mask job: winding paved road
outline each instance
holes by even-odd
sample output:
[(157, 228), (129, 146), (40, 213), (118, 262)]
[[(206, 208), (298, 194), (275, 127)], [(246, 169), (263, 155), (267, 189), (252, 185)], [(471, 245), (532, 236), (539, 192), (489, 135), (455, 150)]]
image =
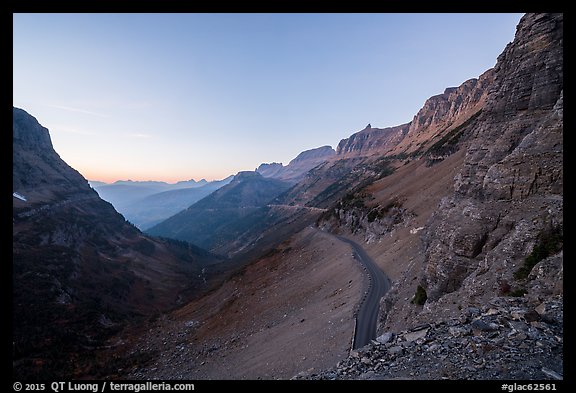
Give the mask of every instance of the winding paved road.
[(369, 289), (360, 306), (356, 320), (356, 326), (353, 345), (353, 349), (361, 348), (370, 342), (371, 340), (376, 338), (376, 332), (380, 298), (390, 289), (390, 280), (376, 264), (360, 245), (351, 240), (341, 236), (333, 235), (339, 240), (351, 245), (354, 251), (354, 258), (358, 260), (366, 269), (369, 275), (370, 281)]

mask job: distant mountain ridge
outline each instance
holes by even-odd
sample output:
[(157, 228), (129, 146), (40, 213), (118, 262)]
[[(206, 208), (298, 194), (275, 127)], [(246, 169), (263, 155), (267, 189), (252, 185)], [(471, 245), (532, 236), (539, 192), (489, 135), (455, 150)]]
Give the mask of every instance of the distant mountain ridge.
[(189, 188), (177, 188), (152, 194), (132, 202), (128, 205), (122, 207), (121, 213), (131, 222), (142, 230), (148, 229), (187, 208), (208, 195), (229, 183), (235, 176), (230, 176), (225, 179), (218, 181), (207, 182), (203, 185)]
[(192, 188), (201, 187), (210, 183), (203, 179), (196, 181), (193, 179), (185, 181), (181, 181), (172, 184), (167, 182), (150, 180), (146, 181), (120, 180), (110, 183), (98, 182), (100, 181), (93, 182), (93, 188), (98, 192), (101, 197), (111, 203), (116, 207), (123, 207), (137, 200), (153, 194), (165, 191), (187, 188)]
[(143, 181), (136, 181), (128, 179), (129, 180), (118, 180), (112, 183), (98, 182), (96, 183), (103, 185), (130, 185), (134, 186), (155, 187), (165, 187), (171, 189), (183, 188), (187, 188), (205, 185), (208, 181), (204, 179), (197, 181), (193, 179), (183, 181), (179, 181), (175, 183), (169, 183), (162, 181), (151, 180)]
[(227, 178), (219, 181), (208, 182), (204, 178), (197, 182), (193, 179), (172, 184), (160, 181), (143, 181), (121, 180), (108, 184), (98, 182), (92, 185), (101, 198), (109, 202), (132, 223), (141, 229), (146, 229), (166, 219), (191, 205), (232, 180), (233, 175)]
[(146, 232), (152, 235), (167, 237), (186, 241), (215, 252), (219, 252), (218, 248), (224, 243), (232, 241), (239, 235), (238, 226), (242, 220), (264, 207), (280, 194), (290, 188), (291, 184), (281, 180), (264, 177), (256, 171), (244, 171), (238, 173), (231, 182), (191, 206), (185, 210), (154, 226)]
[(295, 183), (301, 180), (310, 170), (332, 158), (336, 153), (332, 147), (328, 145), (304, 151), (298, 154), (287, 166), (283, 166), (282, 163), (278, 163), (274, 162), (269, 164), (265, 163), (262, 164), (255, 170), (263, 176), (287, 181)]

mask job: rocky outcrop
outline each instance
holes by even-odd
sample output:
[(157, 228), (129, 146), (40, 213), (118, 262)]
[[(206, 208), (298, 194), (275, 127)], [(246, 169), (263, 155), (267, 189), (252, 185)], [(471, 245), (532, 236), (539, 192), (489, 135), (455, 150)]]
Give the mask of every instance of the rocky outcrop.
[(310, 170), (327, 161), (336, 154), (333, 148), (329, 146), (323, 146), (318, 148), (303, 151), (286, 166), (284, 166), (280, 163), (261, 164), (256, 170), (260, 174), (265, 177), (274, 178), (295, 183), (303, 179)]
[(563, 380), (563, 363), (562, 359), (563, 341), (563, 296), (555, 296), (536, 304), (521, 298), (495, 297), (484, 306), (463, 308), (456, 317), (438, 320), (395, 333), (387, 332), (365, 347), (351, 352), (351, 356), (330, 370), (301, 372), (292, 379), (329, 379), (410, 380), (417, 379), (496, 380)]
[(365, 243), (370, 244), (376, 242), (385, 235), (391, 232), (396, 228), (409, 225), (410, 221), (414, 214), (402, 206), (402, 202), (398, 200), (394, 200), (384, 205), (374, 205), (369, 202), (366, 194), (362, 194), (348, 193), (330, 209), (322, 215), (318, 221), (319, 226), (323, 229), (335, 233), (347, 233), (363, 236)]

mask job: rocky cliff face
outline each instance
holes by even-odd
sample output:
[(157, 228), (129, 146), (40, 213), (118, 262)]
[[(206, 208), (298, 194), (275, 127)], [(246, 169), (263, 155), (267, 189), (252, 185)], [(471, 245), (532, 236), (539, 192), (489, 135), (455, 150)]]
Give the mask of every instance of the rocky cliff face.
[(265, 177), (274, 178), (295, 183), (303, 179), (310, 170), (327, 161), (336, 154), (333, 148), (329, 146), (323, 146), (318, 148), (303, 151), (286, 166), (284, 166), (280, 163), (261, 164), (256, 170), (260, 174)]
[(515, 40), (499, 58), (495, 70), (495, 79), (486, 105), (468, 147), (463, 169), (455, 179), (454, 194), (443, 202), (430, 224), (426, 280), (432, 300), (445, 293), (458, 289), (469, 274), (492, 271), (491, 275), (510, 280), (511, 265), (519, 265), (532, 249), (539, 236), (550, 228), (562, 226), (563, 150), (563, 76), (562, 15), (527, 15), (520, 22)]
[(464, 122), (483, 108), (494, 77), (494, 71), (490, 69), (477, 78), (466, 81), (457, 87), (447, 88), (443, 94), (437, 95), (428, 99), (420, 110), (414, 117), (404, 140), (393, 150), (397, 152), (402, 151), (406, 153), (422, 150), (437, 141), (443, 136)]
[(40, 125), (36, 119), (21, 109), (13, 108), (13, 191), (27, 194), (28, 205), (60, 199), (66, 197), (83, 195), (89, 197), (97, 197), (96, 193), (92, 190), (85, 179), (76, 171), (68, 166), (53, 149), (48, 130)]
[(365, 243), (370, 244), (378, 241), (384, 236), (391, 232), (400, 225), (403, 225), (413, 217), (414, 213), (403, 207), (401, 200), (393, 200), (383, 205), (374, 203), (369, 200), (374, 198), (367, 193), (361, 192), (359, 193), (349, 192), (335, 204), (333, 208), (327, 210), (320, 218), (318, 222), (323, 230), (327, 230), (333, 233), (348, 233), (355, 235), (362, 236)]
[(374, 128), (369, 124), (362, 130), (350, 136), (349, 138), (341, 140), (337, 148), (337, 155), (343, 157), (381, 155), (390, 148), (398, 144), (406, 135), (410, 126), (410, 122), (399, 126), (386, 128)]
[(493, 81), (494, 71), (491, 69), (482, 74), (479, 78), (473, 78), (456, 87), (447, 88), (444, 93), (429, 98), (410, 123), (388, 128), (373, 128), (370, 124), (363, 130), (356, 133), (340, 142), (337, 149), (338, 156), (345, 157), (371, 156), (375, 155), (382, 156), (412, 155), (419, 156), (428, 152), (429, 148), (450, 132), (464, 123), (483, 109), (489, 89)]
[(406, 318), (411, 314), (414, 321), (431, 321), (440, 313), (457, 314), (456, 305), (469, 304), (482, 304), (499, 295), (523, 295), (537, 303), (545, 296), (562, 293), (563, 173), (563, 14), (526, 14), (518, 25), (515, 39), (499, 57), (485, 104), (471, 131), (462, 168), (455, 177), (453, 192), (443, 199), (423, 231), (425, 254), (421, 284), (427, 294), (427, 299), (422, 309), (393, 298), (394, 291), (389, 295), (387, 309), (389, 327), (393, 318)]
[(13, 108), (13, 145), (21, 149), (23, 148), (41, 155), (47, 152), (53, 152), (53, 148), (49, 134), (49, 131), (38, 123), (37, 119), (30, 115), (20, 108)]

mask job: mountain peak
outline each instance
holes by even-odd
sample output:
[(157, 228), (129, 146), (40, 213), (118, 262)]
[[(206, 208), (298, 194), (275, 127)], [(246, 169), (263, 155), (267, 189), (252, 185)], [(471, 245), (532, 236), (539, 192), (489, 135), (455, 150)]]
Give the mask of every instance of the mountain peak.
[(283, 169), (285, 168), (282, 163), (273, 162), (271, 163), (264, 163), (260, 164), (256, 170), (258, 173), (265, 177), (270, 177), (274, 178), (281, 174)]
[(264, 177), (279, 179), (294, 182), (303, 178), (310, 170), (326, 161), (336, 154), (335, 150), (330, 146), (326, 145), (316, 148), (306, 150), (298, 154), (298, 156), (291, 160), (287, 166), (283, 166), (282, 163), (278, 163), (274, 162), (269, 164), (265, 163), (262, 164), (255, 170)]
[(13, 107), (13, 174), (12, 181), (13, 191), (25, 193), (30, 203), (46, 202), (60, 198), (64, 195), (78, 197), (78, 194), (94, 195), (94, 191), (90, 187), (85, 179), (75, 170), (67, 165), (54, 150), (48, 129), (39, 124), (36, 118), (21, 109)]
[(261, 174), (255, 171), (239, 171), (235, 176), (233, 181), (236, 182), (245, 181), (251, 179), (257, 178), (261, 178), (262, 176)]
[(307, 150), (300, 153), (297, 157), (290, 161), (289, 165), (304, 161), (311, 160), (323, 160), (324, 158), (328, 158), (336, 154), (334, 150), (331, 146), (326, 145), (321, 147), (316, 148)]
[(18, 144), (19, 147), (29, 150), (40, 151), (53, 150), (53, 148), (48, 130), (44, 127), (40, 125), (36, 118), (31, 115), (24, 110), (19, 108), (13, 107), (13, 136), (14, 144)]

